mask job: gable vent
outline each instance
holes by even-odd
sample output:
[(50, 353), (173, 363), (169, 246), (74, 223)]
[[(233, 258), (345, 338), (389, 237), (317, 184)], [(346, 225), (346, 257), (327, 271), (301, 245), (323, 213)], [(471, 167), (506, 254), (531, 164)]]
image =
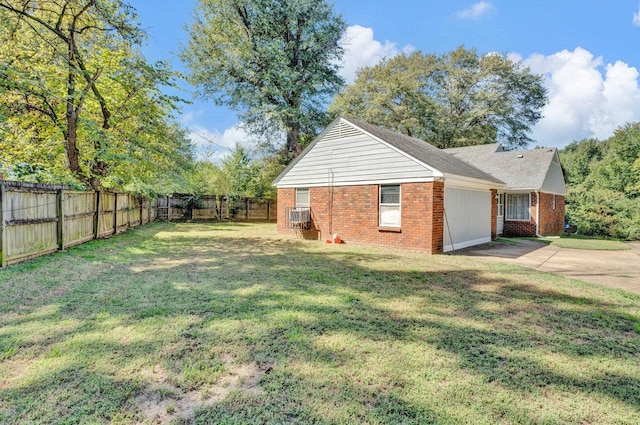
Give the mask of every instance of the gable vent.
[(323, 138), (326, 141), (330, 141), (359, 136), (365, 134), (356, 128), (344, 122), (340, 121), (328, 132), (327, 132)]

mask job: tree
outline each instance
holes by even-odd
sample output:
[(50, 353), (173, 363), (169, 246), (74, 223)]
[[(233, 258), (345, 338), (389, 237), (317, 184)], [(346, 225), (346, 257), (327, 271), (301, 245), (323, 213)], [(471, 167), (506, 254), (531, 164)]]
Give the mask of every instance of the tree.
[(201, 89), (204, 96), (213, 98), (217, 104), (229, 106), (239, 112), (241, 118), (251, 132), (261, 134), (267, 130), (286, 133), (285, 151), (290, 160), (301, 152), (304, 138), (315, 136), (318, 127), (325, 124), (325, 103), (327, 98), (336, 93), (343, 83), (337, 72), (343, 50), (338, 43), (345, 30), (345, 23), (325, 0), (200, 0), (195, 12), (195, 18), (189, 29), (189, 42), (180, 55), (190, 69), (192, 83)]
[(44, 168), (61, 179), (74, 178), (93, 187), (149, 186), (160, 171), (190, 157), (189, 147), (181, 133), (171, 122), (177, 99), (161, 94), (160, 85), (172, 85), (175, 74), (166, 63), (148, 64), (137, 48), (144, 36), (137, 23), (133, 9), (120, 0), (47, 0), (35, 2), (12, 0), (0, 0), (0, 38), (3, 48), (0, 54), (0, 100), (6, 120), (0, 142), (0, 159), (14, 164), (22, 162), (32, 164), (37, 169)]
[(526, 146), (532, 140), (529, 136), (530, 129), (541, 117), (541, 110), (547, 100), (546, 91), (542, 84), (542, 77), (531, 74), (528, 69), (504, 56), (496, 54), (479, 55), (476, 50), (460, 47), (455, 51), (439, 56), (417, 52), (410, 55), (403, 54), (383, 61), (377, 65), (359, 70), (355, 82), (337, 95), (329, 110), (334, 115), (341, 113), (422, 139), (440, 148), (445, 148), (499, 142), (508, 150)]
[(585, 139), (579, 142), (572, 142), (563, 149), (561, 154), (563, 170), (567, 184), (574, 186), (584, 183), (591, 172), (593, 165), (602, 159), (601, 142), (596, 139)]
[(588, 139), (570, 144), (560, 152), (560, 157), (565, 173), (568, 189), (568, 197), (567, 218), (582, 234), (630, 239), (640, 239), (640, 173), (637, 166), (640, 162), (640, 122), (623, 126), (615, 131), (613, 136), (603, 141)]

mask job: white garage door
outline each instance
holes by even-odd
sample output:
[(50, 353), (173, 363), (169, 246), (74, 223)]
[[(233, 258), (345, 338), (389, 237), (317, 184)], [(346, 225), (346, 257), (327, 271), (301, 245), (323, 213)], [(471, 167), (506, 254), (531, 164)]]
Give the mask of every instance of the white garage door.
[(491, 242), (491, 192), (487, 190), (476, 190), (445, 187), (445, 195), (444, 252), (446, 252), (484, 243)]

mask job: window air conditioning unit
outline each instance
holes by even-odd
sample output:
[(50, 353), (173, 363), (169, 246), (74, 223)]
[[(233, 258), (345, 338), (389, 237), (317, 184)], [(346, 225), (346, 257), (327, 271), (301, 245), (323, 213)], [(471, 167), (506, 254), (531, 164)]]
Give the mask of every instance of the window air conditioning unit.
[(306, 209), (304, 210), (291, 210), (290, 213), (289, 220), (291, 224), (305, 224), (310, 222), (310, 210)]

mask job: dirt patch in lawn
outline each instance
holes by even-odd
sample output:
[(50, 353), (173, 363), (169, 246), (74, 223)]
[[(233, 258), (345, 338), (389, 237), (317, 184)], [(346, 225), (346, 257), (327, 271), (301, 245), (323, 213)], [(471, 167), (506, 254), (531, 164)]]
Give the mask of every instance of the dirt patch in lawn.
[(168, 424), (175, 419), (193, 417), (196, 409), (209, 406), (225, 399), (232, 391), (239, 391), (257, 395), (261, 394), (265, 391), (258, 384), (260, 377), (272, 370), (272, 365), (268, 363), (259, 364), (255, 362), (244, 364), (234, 364), (231, 356), (224, 356), (223, 360), (229, 372), (219, 380), (216, 384), (197, 390), (185, 392), (168, 381), (166, 372), (157, 364), (154, 368), (153, 373), (155, 382), (146, 390), (136, 398), (136, 403), (144, 418), (144, 423), (150, 423), (160, 425)]

